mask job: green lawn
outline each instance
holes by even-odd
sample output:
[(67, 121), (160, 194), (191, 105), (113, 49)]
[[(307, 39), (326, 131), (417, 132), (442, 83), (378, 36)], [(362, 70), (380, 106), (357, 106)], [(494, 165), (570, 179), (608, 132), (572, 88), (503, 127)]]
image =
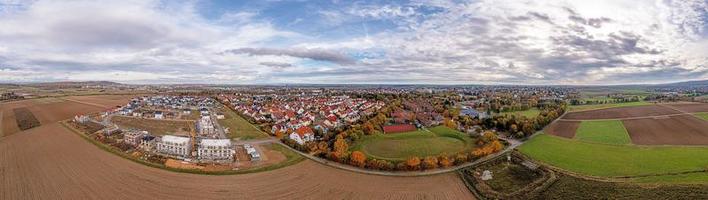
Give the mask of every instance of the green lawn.
[(705, 169), (708, 165), (708, 147), (674, 147), (662, 146), (652, 147), (629, 145), (613, 145), (583, 142), (576, 140), (562, 138), (544, 134), (539, 134), (519, 147), (520, 151), (534, 159), (567, 170), (588, 175), (609, 177), (616, 176), (628, 176), (699, 170)]
[(444, 153), (453, 154), (471, 149), (474, 145), (473, 139), (461, 133), (443, 126), (439, 126), (428, 129), (430, 131), (422, 130), (402, 133), (388, 134), (377, 134), (363, 137), (355, 142), (349, 150), (356, 150), (361, 151), (371, 158), (382, 159), (393, 161), (402, 161), (414, 156), (422, 157), (429, 156), (436, 156)]
[(529, 118), (535, 117), (539, 115), (540, 114), (540, 110), (539, 109), (534, 107), (527, 110), (522, 111), (518, 111), (504, 112), (501, 114), (509, 114), (521, 116), (525, 116)]
[(579, 111), (590, 110), (607, 108), (622, 107), (635, 106), (648, 105), (652, 104), (650, 102), (640, 101), (638, 102), (617, 103), (605, 104), (601, 104), (583, 105), (579, 105), (569, 106), (569, 111)]
[(220, 125), (229, 128), (228, 138), (239, 138), (243, 140), (267, 138), (267, 135), (260, 130), (255, 127), (247, 121), (230, 109), (226, 108), (221, 109), (223, 110), (225, 117), (225, 119), (218, 120)]
[(583, 141), (602, 143), (609, 144), (630, 144), (630, 138), (625, 128), (620, 120), (608, 120), (606, 121), (583, 121), (580, 125), (576, 131), (575, 139)]
[(708, 112), (705, 112), (701, 113), (696, 113), (695, 115), (706, 120), (708, 120)]

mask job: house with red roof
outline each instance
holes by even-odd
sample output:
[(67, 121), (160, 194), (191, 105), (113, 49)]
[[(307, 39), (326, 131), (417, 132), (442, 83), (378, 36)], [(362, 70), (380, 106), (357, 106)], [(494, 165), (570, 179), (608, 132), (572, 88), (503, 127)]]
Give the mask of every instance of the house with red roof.
[(295, 140), (297, 143), (302, 145), (306, 142), (310, 141), (314, 141), (314, 134), (313, 130), (310, 127), (306, 126), (302, 126), (289, 135), (289, 138)]
[(416, 129), (417, 128), (413, 125), (409, 124), (399, 124), (397, 125), (391, 125), (383, 126), (382, 128), (384, 132), (384, 133), (388, 134), (393, 133), (399, 133), (404, 132), (415, 131)]

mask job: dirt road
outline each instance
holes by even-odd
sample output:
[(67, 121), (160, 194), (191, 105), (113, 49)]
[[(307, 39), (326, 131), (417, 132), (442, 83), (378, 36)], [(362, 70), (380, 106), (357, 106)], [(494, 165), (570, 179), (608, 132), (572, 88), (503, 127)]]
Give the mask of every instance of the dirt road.
[(251, 174), (222, 176), (211, 176), (177, 173), (144, 166), (103, 151), (56, 123), (52, 123), (5, 137), (0, 142), (0, 199), (470, 199), (474, 198), (455, 173), (421, 177), (388, 177), (362, 174), (335, 169), (307, 160), (292, 166), (272, 171)]

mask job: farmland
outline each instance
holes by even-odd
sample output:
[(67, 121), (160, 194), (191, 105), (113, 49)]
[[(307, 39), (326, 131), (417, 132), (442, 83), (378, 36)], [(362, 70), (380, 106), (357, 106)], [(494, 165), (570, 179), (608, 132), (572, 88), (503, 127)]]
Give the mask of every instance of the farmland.
[(606, 121), (585, 121), (581, 122), (579, 127), (574, 138), (583, 141), (602, 143), (611, 144), (630, 144), (630, 138), (621, 121), (617, 120), (610, 120)]
[(678, 111), (666, 106), (654, 105), (648, 105), (646, 106), (642, 106), (624, 107), (603, 109), (591, 110), (587, 111), (571, 112), (566, 114), (563, 119), (576, 120), (588, 120), (611, 119), (627, 118), (638, 117), (657, 116), (678, 114), (682, 113)]
[(679, 115), (662, 118), (651, 118), (641, 119), (623, 120), (624, 124), (628, 131), (633, 143), (635, 144), (648, 145), (708, 145), (708, 121), (703, 120), (690, 115)]
[(575, 135), (578, 128), (580, 124), (580, 122), (574, 121), (558, 121), (556, 122), (551, 124), (547, 126), (543, 131), (549, 134), (567, 138), (573, 138)]
[(643, 101), (638, 101), (640, 102), (634, 102), (616, 103), (600, 104), (580, 105), (569, 106), (569, 110), (572, 111), (583, 111), (600, 109), (611, 108), (626, 107), (637, 106), (650, 105), (651, 103)]
[(39, 122), (41, 124), (49, 124), (73, 117), (80, 114), (85, 114), (98, 112), (108, 108), (89, 104), (70, 101), (66, 101), (59, 99), (30, 99), (18, 101), (8, 102), (4, 103), (0, 106), (1, 118), (2, 123), (0, 123), (3, 136), (8, 136), (21, 131), (16, 121), (16, 116), (12, 109), (19, 108), (24, 108), (30, 111)]
[(431, 176), (403, 178), (368, 175), (345, 171), (329, 167), (307, 160), (285, 168), (264, 172), (231, 176), (208, 176), (171, 172), (138, 164), (101, 150), (65, 129), (56, 122), (25, 131), (29, 134), (16, 134), (0, 140), (0, 160), (9, 162), (0, 162), (0, 199), (190, 199), (224, 199), (228, 198), (245, 199), (256, 197), (260, 199), (392, 199), (470, 199), (474, 198), (456, 174), (452, 173)]
[(23, 108), (17, 108), (13, 109), (13, 112), (15, 116), (16, 122), (20, 130), (25, 130), (40, 126), (40, 123), (33, 114), (30, 110), (25, 107), (21, 107)]
[(590, 143), (542, 134), (530, 140), (519, 148), (521, 152), (536, 160), (571, 171), (588, 175), (609, 177), (620, 176), (630, 176), (699, 170), (704, 169), (708, 164), (708, 147), (682, 147), (660, 146), (653, 147), (647, 146), (621, 145), (614, 145), (594, 143)]
[(420, 157), (431, 156), (436, 156), (445, 153), (451, 155), (461, 151), (471, 149), (474, 145), (473, 139), (463, 134), (443, 126), (438, 126), (427, 130), (420, 130), (409, 132), (390, 134), (378, 134), (367, 136), (357, 141), (355, 145), (351, 147), (352, 151), (356, 150), (361, 151), (373, 158), (394, 161), (401, 161), (414, 156)]

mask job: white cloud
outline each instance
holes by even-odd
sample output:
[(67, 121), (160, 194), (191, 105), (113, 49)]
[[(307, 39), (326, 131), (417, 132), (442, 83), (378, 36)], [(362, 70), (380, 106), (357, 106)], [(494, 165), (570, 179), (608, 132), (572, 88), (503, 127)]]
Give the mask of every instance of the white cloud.
[[(330, 10), (309, 10), (327, 24), (324, 28), (349, 30), (360, 28), (367, 34), (370, 26), (378, 30), (364, 36), (331, 36), (288, 29), (308, 23), (315, 25), (309, 18), (288, 19), (284, 25), (270, 20), (278, 16), (265, 16), (257, 10), (234, 10), (210, 20), (200, 16), (194, 4), (156, 1), (27, 1), (4, 3), (0, 8), (0, 81), (94, 80), (98, 79), (131, 82), (270, 83), (286, 82), (357, 83), (511, 83), (556, 84), (664, 82), (680, 79), (708, 78), (708, 42), (706, 26), (706, 1), (635, 1), (623, 0), (573, 1), (567, 0), (545, 1), (493, 0), (469, 1), (416, 1), (406, 4), (341, 3)], [(263, 49), (277, 53), (224, 54), (230, 49)], [(348, 61), (331, 63), (317, 61), (331, 59)]]

